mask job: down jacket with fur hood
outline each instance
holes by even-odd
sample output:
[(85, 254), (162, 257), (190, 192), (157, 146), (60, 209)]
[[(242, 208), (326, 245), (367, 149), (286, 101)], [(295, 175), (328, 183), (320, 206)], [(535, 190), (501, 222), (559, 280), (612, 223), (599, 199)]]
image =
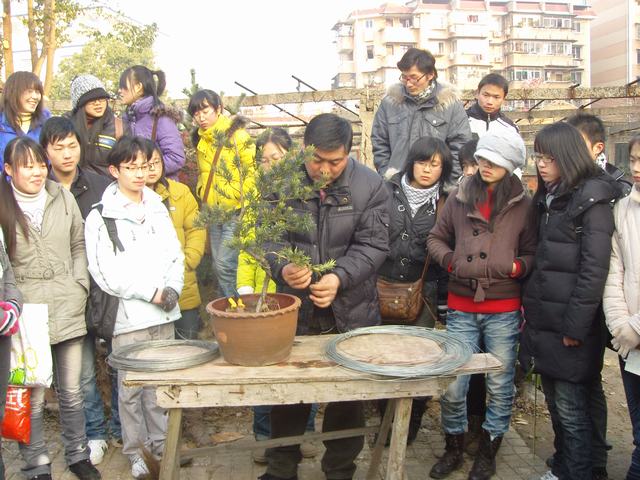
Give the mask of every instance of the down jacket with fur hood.
[(397, 84), (391, 87), (379, 106), (374, 119), (371, 136), (375, 167), (377, 171), (387, 179), (403, 169), (411, 146), (419, 137), (428, 136), (436, 137), (446, 142), (454, 156), (454, 166), (451, 178), (457, 178), (462, 174), (457, 159), (459, 150), (472, 136), (467, 115), (454, 89), (450, 86), (434, 80), (436, 84), (431, 96), (418, 103), (415, 98), (409, 95), (402, 84)]
[(128, 107), (123, 116), (126, 131), (135, 136), (140, 136), (151, 139), (154, 121), (157, 117), (157, 125), (155, 142), (161, 150), (165, 167), (165, 176), (176, 180), (176, 174), (185, 165), (185, 158), (184, 145), (176, 124), (181, 120), (181, 115), (178, 110), (162, 104), (154, 105), (154, 100), (152, 96), (147, 96), (138, 100)]

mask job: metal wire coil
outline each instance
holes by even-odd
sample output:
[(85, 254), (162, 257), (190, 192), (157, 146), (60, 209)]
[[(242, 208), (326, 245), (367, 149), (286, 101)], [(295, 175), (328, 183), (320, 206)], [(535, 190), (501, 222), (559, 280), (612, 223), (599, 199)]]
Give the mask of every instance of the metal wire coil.
[[(141, 372), (153, 372), (175, 370), (187, 368), (202, 364), (215, 359), (219, 354), (219, 347), (217, 342), (212, 342), (197, 340), (156, 340), (152, 341), (146, 341), (123, 346), (116, 349), (106, 358), (108, 363), (113, 369)], [(174, 347), (177, 346), (184, 346), (197, 347), (205, 351), (184, 357), (176, 358), (149, 358), (141, 359), (130, 356), (145, 350), (159, 348)]]
[[(336, 336), (327, 343), (326, 348), (327, 357), (343, 367), (365, 373), (401, 378), (417, 378), (447, 375), (468, 362), (473, 354), (473, 346), (464, 341), (454, 334), (422, 327), (396, 325), (359, 328)], [(406, 366), (373, 364), (351, 358), (338, 351), (338, 344), (350, 338), (370, 334), (390, 334), (414, 336), (434, 341), (441, 347), (442, 353), (435, 363), (410, 365)]]

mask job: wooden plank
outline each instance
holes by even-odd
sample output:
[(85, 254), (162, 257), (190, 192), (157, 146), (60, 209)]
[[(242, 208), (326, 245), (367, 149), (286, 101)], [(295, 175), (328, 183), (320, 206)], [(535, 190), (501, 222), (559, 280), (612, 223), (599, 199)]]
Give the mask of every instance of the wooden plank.
[[(348, 382), (355, 380), (376, 378), (387, 381), (388, 377), (374, 376), (368, 375), (338, 366), (324, 355), (326, 343), (333, 337), (329, 335), (296, 337), (290, 357), (284, 362), (275, 365), (256, 367), (246, 367), (228, 364), (221, 357), (206, 364), (187, 369), (162, 372), (128, 372), (125, 382), (126, 386), (155, 385), (179, 386), (188, 385), (239, 385), (250, 384), (269, 385), (277, 383)], [(501, 368), (500, 362), (490, 354), (475, 354), (467, 364), (451, 374), (454, 375), (492, 371)]]
[(402, 398), (395, 401), (395, 411), (391, 441), (389, 451), (389, 455), (386, 476), (386, 480), (405, 480), (405, 468), (406, 446), (408, 433), (409, 421), (411, 412), (412, 398)]
[(548, 110), (542, 109), (537, 109), (530, 112), (524, 111), (506, 111), (504, 112), (511, 120), (522, 119), (536, 119), (559, 118), (568, 117), (579, 112), (589, 113), (601, 117), (612, 115), (622, 115), (631, 114), (638, 115), (640, 112), (638, 106), (621, 106), (619, 107), (589, 108), (581, 110), (577, 108), (572, 108), (552, 109)]
[(179, 478), (180, 458), (179, 451), (181, 443), (182, 417), (182, 408), (172, 408), (168, 414), (168, 426), (163, 455), (160, 468), (160, 480), (173, 480)]
[(395, 409), (396, 399), (389, 399), (387, 403), (382, 422), (380, 426), (373, 451), (371, 455), (371, 459), (366, 476), (366, 480), (375, 480), (378, 476), (378, 471), (381, 463), (383, 451), (389, 432)]

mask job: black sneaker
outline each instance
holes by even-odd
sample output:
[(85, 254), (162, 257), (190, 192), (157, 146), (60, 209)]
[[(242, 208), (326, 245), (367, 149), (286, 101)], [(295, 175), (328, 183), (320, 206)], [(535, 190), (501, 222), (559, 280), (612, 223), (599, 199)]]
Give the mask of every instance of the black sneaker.
[(40, 474), (30, 478), (32, 479), (29, 480), (52, 480), (52, 476), (49, 474)]
[(298, 480), (298, 479), (297, 475), (287, 478), (279, 477), (272, 475), (268, 473), (265, 473), (259, 477), (258, 476), (258, 480)]
[(101, 475), (99, 471), (92, 465), (89, 459), (86, 459), (72, 464), (68, 467), (70, 471), (76, 475), (80, 480), (101, 480)]

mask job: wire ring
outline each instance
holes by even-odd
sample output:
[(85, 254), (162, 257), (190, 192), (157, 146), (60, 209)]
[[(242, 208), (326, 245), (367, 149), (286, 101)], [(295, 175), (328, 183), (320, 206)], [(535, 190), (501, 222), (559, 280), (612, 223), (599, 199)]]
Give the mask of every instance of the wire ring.
[[(212, 342), (197, 340), (155, 340), (153, 341), (145, 341), (123, 346), (113, 350), (111, 354), (107, 357), (107, 362), (113, 369), (141, 372), (153, 372), (175, 370), (187, 368), (206, 363), (216, 358), (219, 354), (219, 347), (217, 342)], [(205, 350), (202, 352), (193, 354), (187, 357), (175, 358), (158, 358), (140, 359), (131, 357), (131, 355), (149, 349), (172, 347), (174, 346), (186, 346), (195, 347)]]
[[(445, 375), (449, 374), (469, 361), (473, 353), (473, 347), (455, 334), (422, 327), (399, 325), (390, 325), (388, 326), (377, 326), (360, 328), (338, 335), (327, 342), (326, 349), (327, 357), (343, 367), (364, 373), (403, 378), (419, 378)], [(387, 365), (377, 365), (354, 359), (338, 351), (338, 344), (350, 338), (371, 334), (398, 334), (418, 337), (434, 341), (443, 349), (440, 358), (434, 363), (413, 365), (409, 366)]]

